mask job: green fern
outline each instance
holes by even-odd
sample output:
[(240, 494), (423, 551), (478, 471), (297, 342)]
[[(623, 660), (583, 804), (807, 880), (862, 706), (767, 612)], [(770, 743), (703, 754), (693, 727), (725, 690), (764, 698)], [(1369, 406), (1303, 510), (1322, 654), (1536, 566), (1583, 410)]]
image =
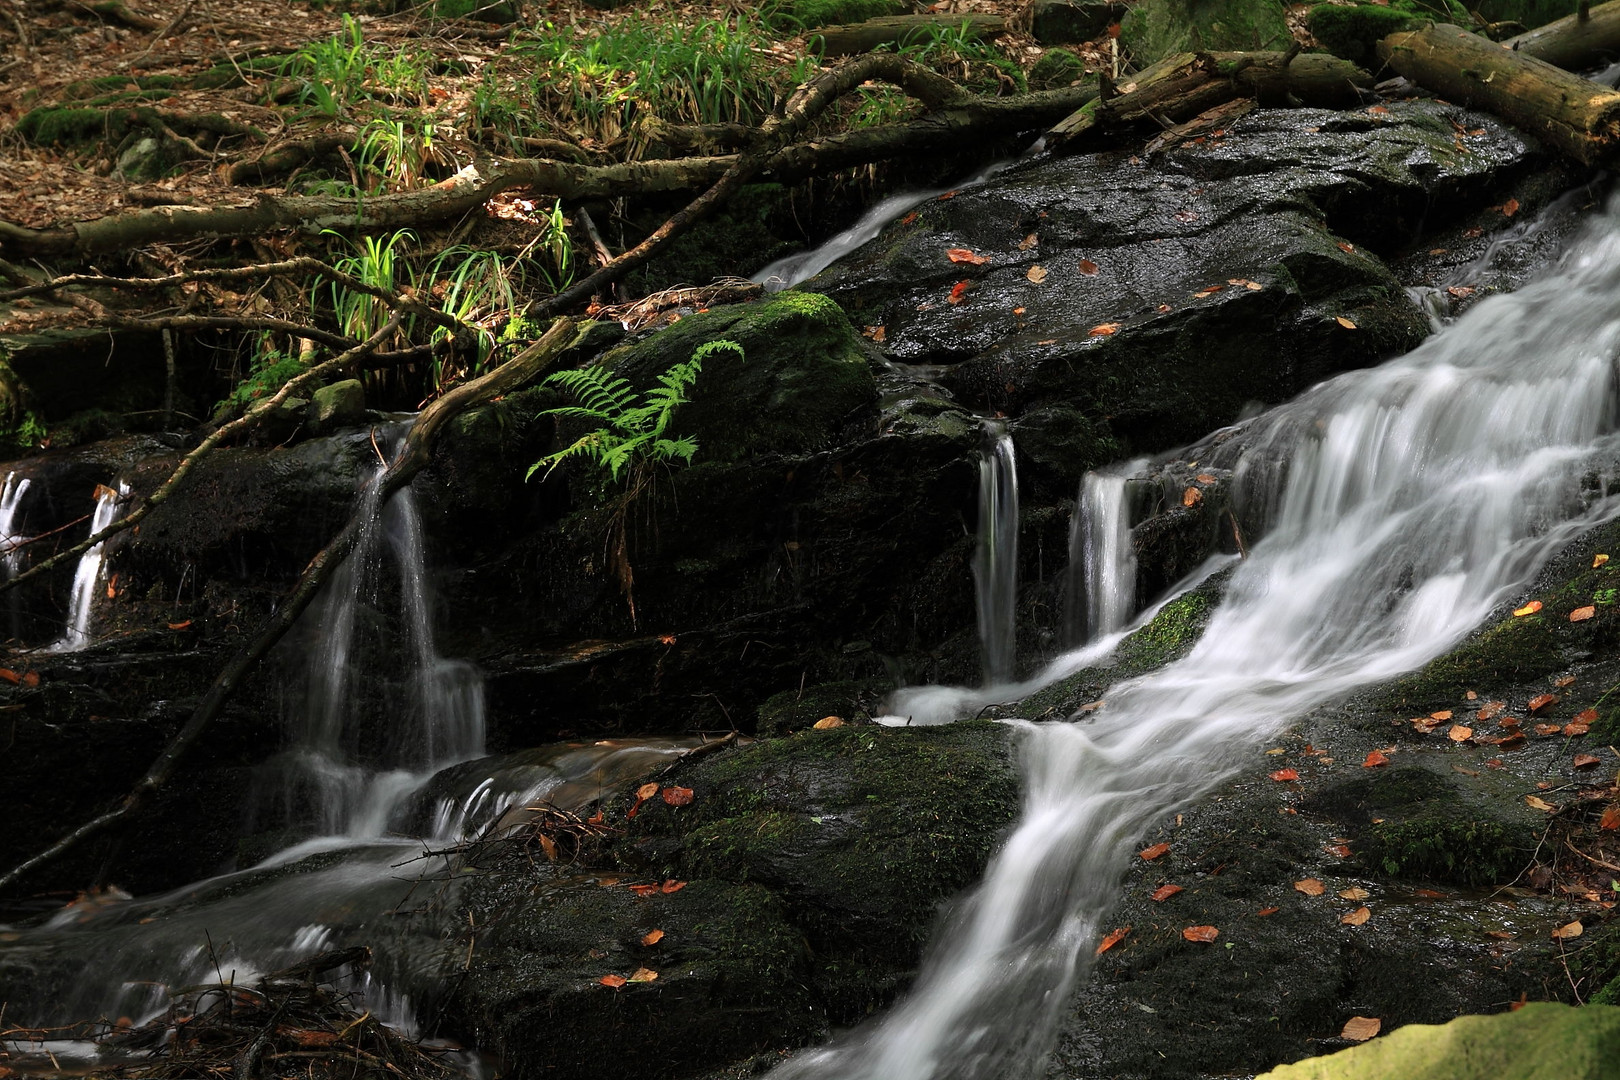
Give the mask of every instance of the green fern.
[(734, 351), (742, 358), (744, 349), (734, 341), (718, 340), (699, 345), (689, 360), (675, 365), (657, 377), (658, 385), (647, 390), (639, 400), (629, 381), (597, 366), (554, 373), (544, 381), (571, 394), (580, 404), (546, 409), (542, 415), (594, 421), (602, 425), (576, 439), (570, 446), (540, 459), (528, 469), (526, 480), (543, 467), (547, 474), (568, 458), (579, 456), (608, 471), (615, 482), (624, 470), (640, 462), (658, 463), (691, 462), (699, 447), (692, 437), (670, 437), (669, 427), (674, 411), (688, 400), (685, 390), (695, 382), (705, 358), (719, 351)]

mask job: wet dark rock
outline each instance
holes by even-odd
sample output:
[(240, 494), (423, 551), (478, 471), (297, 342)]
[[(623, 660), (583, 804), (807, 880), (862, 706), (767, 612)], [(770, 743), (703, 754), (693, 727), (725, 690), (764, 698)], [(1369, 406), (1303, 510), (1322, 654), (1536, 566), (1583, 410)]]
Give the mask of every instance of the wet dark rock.
[(358, 379), (347, 379), (330, 384), (314, 391), (308, 404), (308, 421), (311, 434), (326, 434), (340, 427), (360, 423), (366, 415), (365, 389)]
[[(841, 302), (857, 323), (884, 326), (886, 353), (904, 362), (945, 366), (939, 381), (966, 404), (1023, 419), (1038, 445), (1052, 443), (1045, 430), (1079, 430), (1078, 444), (1035, 452), (1035, 479), (1069, 492), (1081, 473), (1113, 457), (1162, 450), (1234, 421), (1250, 403), (1282, 401), (1329, 373), (1371, 363), (1414, 346), (1427, 331), (1423, 318), (1379, 256), (1395, 253), (1436, 221), (1436, 207), (1471, 200), (1535, 166), (1541, 152), (1495, 122), (1434, 102), (1410, 102), (1376, 115), (1303, 110), (1257, 112), (1237, 122), (1220, 138), (1178, 148), (1149, 164), (1119, 153), (1041, 161), (1015, 169), (983, 187), (926, 204), (810, 284)], [(1456, 149), (1453, 119), (1484, 131), (1464, 152)], [(950, 262), (950, 248), (965, 248), (990, 260), (983, 267)], [(949, 303), (956, 282), (966, 282), (959, 303)]]

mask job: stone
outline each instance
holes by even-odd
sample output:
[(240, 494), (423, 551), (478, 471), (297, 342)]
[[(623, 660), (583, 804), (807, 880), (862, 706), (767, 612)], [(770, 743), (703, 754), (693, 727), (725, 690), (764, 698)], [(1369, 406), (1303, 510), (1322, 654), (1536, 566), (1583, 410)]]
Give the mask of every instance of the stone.
[(1120, 44), (1138, 66), (1145, 67), (1169, 55), (1185, 51), (1286, 50), (1293, 42), (1280, 0), (1146, 0), (1134, 6), (1121, 24)]
[(1102, 36), (1110, 25), (1120, 21), (1129, 9), (1125, 4), (1104, 0), (1036, 0), (1031, 9), (1031, 24), (1033, 37), (1042, 45), (1074, 44), (1092, 41)]
[(364, 421), (366, 410), (363, 384), (355, 378), (332, 383), (317, 390), (311, 395), (307, 413), (309, 427), (312, 434), (328, 433), (340, 427), (356, 424)]
[(1047, 50), (1031, 69), (1028, 75), (1028, 82), (1032, 90), (1054, 89), (1068, 86), (1078, 81), (1086, 74), (1084, 62), (1072, 52), (1061, 47)]

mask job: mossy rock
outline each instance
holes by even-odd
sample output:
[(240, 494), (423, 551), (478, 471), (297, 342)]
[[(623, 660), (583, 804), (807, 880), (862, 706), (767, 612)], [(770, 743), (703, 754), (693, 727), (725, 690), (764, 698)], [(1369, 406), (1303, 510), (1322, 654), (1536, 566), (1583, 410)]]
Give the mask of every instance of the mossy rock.
[(1053, 48), (1046, 51), (1028, 73), (1028, 84), (1031, 90), (1055, 89), (1068, 86), (1080, 80), (1086, 73), (1084, 62), (1073, 52), (1060, 48)]
[(1284, 18), (1284, 9), (1280, 0), (1145, 0), (1134, 7), (1121, 24), (1120, 42), (1139, 66), (1147, 66), (1165, 57), (1182, 51), (1284, 50), (1294, 41)]
[(1320, 4), (1310, 9), (1307, 25), (1311, 33), (1328, 51), (1341, 58), (1365, 65), (1376, 60), (1376, 43), (1389, 34), (1421, 27), (1438, 21), (1467, 26), (1470, 22), (1466, 9), (1452, 0), (1393, 0), (1387, 5), (1361, 4)]
[(719, 350), (710, 354), (673, 421), (675, 434), (697, 438), (699, 462), (732, 462), (763, 453), (806, 453), (826, 448), (852, 421), (875, 419), (876, 385), (861, 341), (837, 304), (818, 294), (786, 291), (761, 301), (718, 308), (686, 317), (669, 328), (609, 353), (602, 359), (637, 385), (650, 386), (657, 375), (688, 359), (705, 343), (730, 340), (743, 351)]
[(1614, 1076), (1615, 1063), (1620, 1060), (1620, 1008), (1594, 1004), (1581, 1008), (1538, 1001), (1515, 1011), (1489, 1016), (1464, 1016), (1443, 1025), (1408, 1025), (1369, 1042), (1333, 1054), (1278, 1067), (1257, 1080), (1603, 1080)]
[(788, 690), (774, 695), (761, 704), (758, 710), (757, 730), (761, 735), (778, 736), (812, 729), (816, 722), (829, 716), (835, 716), (849, 724), (863, 715), (869, 718), (878, 698), (878, 690), (865, 681), (842, 681), (821, 684), (801, 690)]

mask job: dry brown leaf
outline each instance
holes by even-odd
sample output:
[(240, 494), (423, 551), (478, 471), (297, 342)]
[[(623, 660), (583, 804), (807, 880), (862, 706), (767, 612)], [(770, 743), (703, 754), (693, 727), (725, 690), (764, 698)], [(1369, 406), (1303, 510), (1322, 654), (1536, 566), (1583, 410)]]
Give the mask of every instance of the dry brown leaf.
[(1297, 781), (1299, 778), (1297, 771), (1292, 768), (1285, 768), (1273, 772), (1269, 774), (1270, 779), (1279, 782), (1284, 782)]
[(1601, 759), (1594, 755), (1588, 754), (1580, 754), (1575, 757), (1572, 762), (1573, 769), (1582, 770), (1593, 768), (1601, 764)]
[(603, 976), (598, 980), (599, 984), (616, 989), (622, 988), (626, 984), (627, 980), (622, 976), (615, 974), (609, 974)]
[(1358, 1016), (1353, 1016), (1346, 1023), (1341, 1031), (1341, 1037), (1352, 1042), (1365, 1042), (1378, 1035), (1381, 1029), (1381, 1020), (1377, 1018), (1370, 1018)]
[(1029, 282), (1036, 284), (1043, 283), (1049, 277), (1049, 271), (1041, 265), (1033, 265), (1026, 273), (1026, 277)]
[(1481, 708), (1476, 715), (1477, 720), (1483, 722), (1493, 719), (1505, 711), (1507, 707), (1506, 701), (1491, 701)]
[(1319, 879), (1309, 878), (1294, 882), (1294, 888), (1305, 895), (1313, 897), (1322, 896), (1325, 892), (1325, 886)]
[(1102, 939), (1096, 950), (1096, 955), (1100, 955), (1117, 945), (1129, 933), (1132, 927), (1126, 926), (1114, 930)]
[(1203, 498), (1202, 492), (1195, 487), (1187, 487), (1184, 491), (1182, 501), (1184, 507), (1190, 508), (1200, 503)]
[(1121, 327), (1120, 323), (1102, 323), (1092, 328), (1089, 332), (1089, 336), (1110, 336), (1118, 332)]
[(1450, 710), (1443, 710), (1429, 714), (1429, 718), (1436, 721), (1443, 721), (1452, 720), (1454, 713)]
[(1170, 844), (1161, 842), (1153, 845), (1143, 850), (1139, 854), (1140, 858), (1149, 861), (1155, 860), (1167, 853), (1170, 849)]
[(1557, 807), (1534, 795), (1525, 796), (1525, 803), (1532, 808), (1538, 810), (1546, 812), (1553, 812), (1557, 810)]
[(543, 833), (537, 833), (537, 839), (548, 861), (554, 862), (557, 860), (558, 852), (557, 846), (554, 840)]
[(1502, 205), (1501, 209), (1504, 216), (1511, 217), (1515, 215), (1520, 207), (1519, 201), (1515, 198), (1510, 198)]
[(1588, 620), (1595, 616), (1595, 606), (1590, 605), (1573, 609), (1568, 616), (1570, 622), (1580, 622)]
[(1257, 917), (1266, 917), (1278, 913), (1281, 909), (1275, 906), (1264, 908), (1256, 912)]
[(1534, 730), (1537, 735), (1545, 736), (1559, 734), (1563, 731), (1563, 727), (1554, 723), (1543, 723), (1535, 725)]
[(1541, 601), (1533, 600), (1514, 610), (1512, 614), (1516, 617), (1521, 617), (1530, 615), (1540, 611), (1543, 606)]
[(1601, 553), (1595, 555), (1591, 565), (1594, 569), (1605, 565), (1610, 559), (1610, 555)]
[(1341, 898), (1353, 900), (1364, 900), (1370, 895), (1368, 891), (1359, 887), (1352, 887), (1342, 891), (1338, 894)]
[(1211, 943), (1220, 935), (1217, 927), (1206, 925), (1199, 925), (1186, 927), (1182, 932), (1182, 937), (1187, 941), (1202, 943)]
[(1583, 924), (1577, 919), (1550, 932), (1552, 937), (1559, 940), (1570, 940), (1580, 937), (1584, 932)]
[(1079, 272), (1084, 275), (1089, 276), (1094, 276), (1098, 274), (1100, 269), (1097, 264), (1088, 259), (1081, 259), (1078, 265)]
[(649, 983), (654, 981), (659, 977), (657, 972), (645, 967), (640, 967), (626, 980), (631, 983)]
[(1384, 766), (1388, 765), (1389, 759), (1384, 753), (1374, 748), (1367, 754), (1362, 767), (1369, 768)]
[(1151, 895), (1151, 899), (1157, 902), (1161, 902), (1183, 891), (1184, 887), (1174, 884), (1165, 884), (1156, 889)]
[(1466, 726), (1458, 724), (1452, 726), (1448, 732), (1448, 737), (1451, 741), (1459, 743), (1467, 741), (1473, 737), (1473, 730)]
[(637, 790), (636, 797), (638, 801), (644, 801), (653, 797), (658, 793), (660, 785), (655, 782), (650, 782), (640, 786)]
[(661, 929), (654, 929), (643, 936), (640, 940), (643, 946), (653, 946), (660, 942), (665, 936), (665, 932)]
[(1539, 713), (1559, 703), (1560, 699), (1557, 695), (1549, 694), (1543, 694), (1532, 698), (1527, 704), (1528, 711), (1533, 714)]
[(1351, 912), (1341, 916), (1340, 922), (1345, 925), (1358, 926), (1365, 924), (1370, 918), (1371, 913), (1369, 907), (1361, 906)]
[(694, 794), (693, 789), (684, 787), (672, 786), (663, 788), (662, 793), (663, 802), (671, 806), (682, 806), (689, 805), (693, 800)]
[(1606, 831), (1615, 831), (1620, 830), (1620, 806), (1609, 806), (1604, 811), (1600, 819), (1599, 828)]
[(658, 887), (660, 892), (667, 895), (681, 890), (686, 886), (686, 882), (673, 879), (667, 879)]
[(991, 259), (964, 248), (950, 248), (946, 253), (950, 262), (959, 264), (986, 265)]
[(964, 280), (955, 284), (950, 291), (947, 298), (947, 302), (952, 305), (958, 305), (964, 301), (970, 285), (968, 281)]
[(1029, 250), (1037, 246), (1039, 242), (1037, 234), (1031, 233), (1026, 236), (1018, 245), (1018, 250), (1023, 251)]
[(835, 716), (827, 716), (817, 721), (812, 725), (813, 729), (820, 730), (826, 730), (843, 726), (846, 726), (846, 722), (841, 717)]
[(1349, 318), (1344, 316), (1338, 316), (1335, 321), (1342, 327), (1346, 329), (1357, 329), (1357, 324)]

